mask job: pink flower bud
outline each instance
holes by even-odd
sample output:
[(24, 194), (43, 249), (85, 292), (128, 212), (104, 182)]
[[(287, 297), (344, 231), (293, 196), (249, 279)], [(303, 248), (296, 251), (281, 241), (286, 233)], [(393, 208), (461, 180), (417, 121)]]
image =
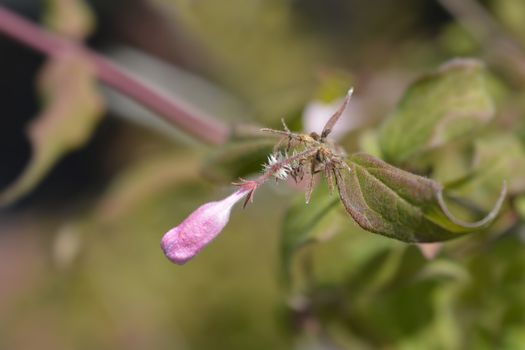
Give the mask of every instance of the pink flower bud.
[(206, 203), (197, 209), (192, 213), (179, 225), (173, 228), (164, 235), (161, 241), (161, 247), (168, 259), (177, 264), (183, 264), (192, 258), (221, 232), (229, 220), (231, 209), (238, 201), (253, 190), (248, 186), (243, 186), (231, 195), (220, 201)]

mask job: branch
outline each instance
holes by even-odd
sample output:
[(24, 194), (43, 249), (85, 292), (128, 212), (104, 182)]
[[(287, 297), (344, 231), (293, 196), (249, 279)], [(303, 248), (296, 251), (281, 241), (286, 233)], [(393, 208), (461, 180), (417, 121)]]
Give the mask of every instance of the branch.
[(217, 145), (225, 143), (230, 135), (230, 131), (227, 125), (209, 117), (202, 115), (183, 102), (168, 96), (113, 63), (109, 60), (83, 46), (53, 34), (26, 20), (4, 7), (0, 5), (0, 32), (9, 37), (47, 56), (55, 56), (65, 50), (81, 50), (95, 67), (98, 78), (107, 85), (137, 101), (169, 122), (196, 138), (207, 143)]

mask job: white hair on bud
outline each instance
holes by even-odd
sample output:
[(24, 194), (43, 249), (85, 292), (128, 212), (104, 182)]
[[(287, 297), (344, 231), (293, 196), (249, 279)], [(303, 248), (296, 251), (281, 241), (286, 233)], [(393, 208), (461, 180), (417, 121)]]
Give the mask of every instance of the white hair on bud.
[[(263, 164), (264, 170), (265, 172), (272, 171), (272, 176), (280, 180), (286, 180), (291, 171), (291, 167), (287, 164), (283, 165), (278, 164), (287, 158), (287, 155), (280, 152), (269, 154), (267, 163)], [(277, 166), (277, 168), (273, 167)]]

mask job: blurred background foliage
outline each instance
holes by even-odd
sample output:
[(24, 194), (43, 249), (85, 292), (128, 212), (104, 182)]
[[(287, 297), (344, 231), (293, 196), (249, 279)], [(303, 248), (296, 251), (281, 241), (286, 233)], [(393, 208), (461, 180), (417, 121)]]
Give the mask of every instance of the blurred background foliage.
[[(4, 190), (21, 175), (37, 143), (26, 138), (25, 129), (47, 114), (52, 121), (86, 120), (72, 124), (77, 137), (63, 137), (69, 130), (46, 136), (55, 142), (27, 197), (0, 211), (0, 349), (521, 349), (525, 347), (525, 239), (524, 154), (525, 6), (522, 0), (459, 1), (231, 0), (46, 0), (4, 0), (0, 3), (58, 33), (86, 43), (153, 84), (235, 127), (236, 133), (231, 143), (216, 148), (200, 145), (127, 98), (105, 88), (91, 86), (89, 70), (73, 58), (81, 74), (64, 74), (78, 79), (76, 89), (45, 85), (45, 70), (53, 63), (1, 35), (0, 40), (0, 92), (3, 116), (0, 131), (0, 183)], [(357, 89), (340, 126), (347, 131), (340, 140), (349, 153), (362, 150), (383, 158), (382, 140), (391, 136), (382, 122), (387, 116), (404, 114), (403, 105), (396, 106), (412, 81), (454, 57), (471, 56), (487, 62), (483, 76), (496, 115), (480, 121), (475, 133), (462, 133), (407, 160), (388, 155), (398, 166), (437, 179), (481, 213), (490, 209), (505, 178), (511, 192), (498, 222), (489, 230), (435, 246), (409, 245), (363, 231), (326, 192), (325, 183), (320, 183), (309, 206), (304, 205), (303, 194), (284, 184), (266, 186), (257, 193), (254, 205), (235, 210), (225, 232), (194, 260), (182, 267), (169, 264), (158, 247), (161, 236), (199, 205), (229, 193), (231, 181), (256, 171), (273, 145), (261, 137), (243, 133), (246, 124), (280, 128), (281, 117), (295, 130), (308, 129), (331, 114), (350, 85)], [(476, 5), (482, 5), (486, 12), (477, 17)], [(466, 5), (458, 12), (451, 3)], [(95, 93), (103, 92), (104, 107)], [(427, 108), (443, 106), (434, 101)]]

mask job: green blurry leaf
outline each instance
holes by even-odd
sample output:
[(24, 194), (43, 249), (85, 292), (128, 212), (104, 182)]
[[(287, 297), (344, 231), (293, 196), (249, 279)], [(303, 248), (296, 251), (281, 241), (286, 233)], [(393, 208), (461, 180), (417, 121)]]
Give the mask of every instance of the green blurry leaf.
[[(379, 235), (363, 234), (363, 230), (357, 225), (348, 225), (347, 215), (338, 204), (336, 223), (338, 230), (334, 236), (322, 241), (322, 244), (308, 244), (297, 251), (298, 256), (307, 254), (314, 267), (315, 280), (322, 285), (344, 285), (353, 276), (359, 276), (358, 288), (366, 288), (371, 280), (382, 280), (376, 276), (385, 273), (384, 269), (376, 264), (369, 265), (369, 261), (374, 261), (383, 256), (390, 256), (389, 250), (404, 250), (408, 246), (401, 241), (386, 239)], [(301, 285), (301, 276), (293, 269), (293, 276), (297, 286)]]
[(319, 239), (323, 236), (333, 232), (334, 228), (334, 221), (339, 214), (334, 210), (337, 206), (338, 201), (336, 195), (330, 195), (324, 185), (319, 187), (312, 195), (310, 203), (306, 206), (302, 197), (296, 200), (287, 212), (284, 219), (280, 243), (281, 257), (283, 272), (286, 277), (288, 276), (293, 255), (298, 249), (307, 244), (315, 241)]
[(369, 155), (359, 153), (350, 157), (348, 163), (352, 171), (336, 172), (336, 180), (341, 199), (346, 209), (358, 224), (364, 229), (406, 242), (429, 242), (442, 241), (456, 237), (463, 233), (472, 232), (487, 227), (494, 220), (500, 209), (506, 193), (506, 189), (504, 185), (499, 199), (492, 210), (485, 218), (473, 223), (464, 222), (454, 217), (447, 208), (443, 198), (442, 186), (430, 179), (415, 175), (394, 167)]
[[(383, 270), (382, 274), (387, 278), (375, 288), (360, 288), (361, 279), (352, 280), (352, 289), (347, 290), (347, 296), (353, 299), (346, 309), (353, 313), (354, 324), (363, 325), (362, 329), (368, 329), (367, 332), (372, 332), (382, 344), (391, 344), (411, 337), (425, 329), (432, 322), (433, 310), (431, 299), (431, 295), (436, 288), (438, 282), (429, 280), (417, 281), (416, 277), (420, 269), (425, 263), (424, 259), (414, 247), (405, 246), (405, 249), (392, 250), (380, 261), (378, 266), (371, 266), (363, 274), (366, 279), (366, 273), (376, 274), (375, 268)], [(354, 296), (353, 290), (357, 290), (359, 294)], [(388, 264), (395, 264), (393, 268), (388, 267)], [(376, 346), (375, 348), (383, 348), (383, 346)]]
[(95, 24), (95, 20), (94, 16), (86, 2), (83, 0), (47, 0), (46, 3), (47, 7), (43, 21), (48, 28), (68, 38), (80, 41), (84, 39), (93, 31)]
[[(476, 328), (472, 329), (464, 328), (469, 331), (467, 339), (472, 339), (473, 332), (478, 333), (481, 342), (485, 344), (487, 349), (496, 348), (501, 348), (502, 335), (510, 332), (513, 327), (518, 326), (522, 328), (525, 323), (525, 296), (523, 292), (525, 285), (525, 260), (523, 240), (518, 235), (510, 235), (499, 240), (469, 259), (467, 265), (472, 277), (472, 281), (462, 293), (461, 302), (456, 308), (464, 317), (466, 312), (471, 314), (463, 320), (475, 324)], [(475, 346), (465, 346), (462, 348), (479, 348)]]
[(381, 150), (379, 144), (378, 136), (376, 130), (365, 130), (360, 133), (358, 141), (359, 147), (360, 150), (373, 156), (377, 158), (382, 158)]
[(474, 143), (474, 163), (472, 164), (470, 174), (464, 179), (456, 184), (451, 184), (448, 188), (456, 194), (468, 198), (479, 207), (486, 210), (497, 195), (503, 181), (507, 182), (510, 194), (517, 194), (525, 191), (525, 152), (519, 139), (516, 138), (514, 134), (506, 132), (488, 135), (478, 139)]
[(468, 133), (491, 120), (494, 114), (494, 106), (485, 86), (483, 65), (478, 61), (470, 59), (466, 60), (455, 60), (444, 65), (435, 72), (415, 82), (409, 87), (393, 115), (386, 120), (380, 131), (380, 145), (386, 160), (395, 164), (399, 164), (420, 153), (443, 145)]
[[(465, 285), (470, 282), (468, 271), (460, 264), (444, 260), (438, 260), (423, 267), (418, 274), (418, 279), (412, 282), (415, 286), (434, 281), (434, 288), (428, 295), (419, 297), (430, 301), (432, 309), (432, 317), (431, 321), (424, 330), (404, 338), (400, 339), (399, 349), (418, 349), (422, 348), (429, 349), (461, 349), (465, 347), (461, 346), (464, 335), (457, 314), (457, 299)], [(416, 303), (412, 308), (417, 308), (419, 303)]]
[(44, 110), (30, 126), (28, 132), (32, 146), (33, 152), (30, 162), (20, 177), (4, 192), (0, 196), (0, 205), (6, 205), (15, 201), (32, 190), (62, 156), (83, 146), (89, 139), (92, 133), (103, 114), (103, 101), (97, 89), (93, 68), (81, 55), (74, 53), (68, 53), (56, 57), (49, 61), (43, 69), (39, 81), (39, 90), (44, 102)]
[(476, 165), (475, 171), (477, 176), (491, 177), (491, 183), (500, 182), (505, 179), (508, 183), (510, 193), (517, 193), (525, 190), (525, 177), (522, 175), (525, 174), (525, 151), (520, 141), (511, 132), (495, 134), (476, 140), (474, 145)]
[(261, 171), (261, 167), (267, 160), (267, 156), (272, 153), (273, 147), (275, 144), (275, 139), (269, 138), (262, 138), (260, 139), (255, 139), (236, 141), (223, 146), (211, 155), (205, 162), (203, 169), (203, 175), (210, 180), (223, 183), (230, 183), (248, 175)]
[[(431, 152), (429, 156), (430, 165), (427, 164), (427, 168), (432, 168), (432, 178), (448, 187), (448, 184), (463, 180), (471, 174), (472, 170), (472, 147), (470, 142), (456, 142), (444, 146), (435, 152)], [(498, 192), (500, 187), (503, 180), (500, 180), (498, 187)]]

